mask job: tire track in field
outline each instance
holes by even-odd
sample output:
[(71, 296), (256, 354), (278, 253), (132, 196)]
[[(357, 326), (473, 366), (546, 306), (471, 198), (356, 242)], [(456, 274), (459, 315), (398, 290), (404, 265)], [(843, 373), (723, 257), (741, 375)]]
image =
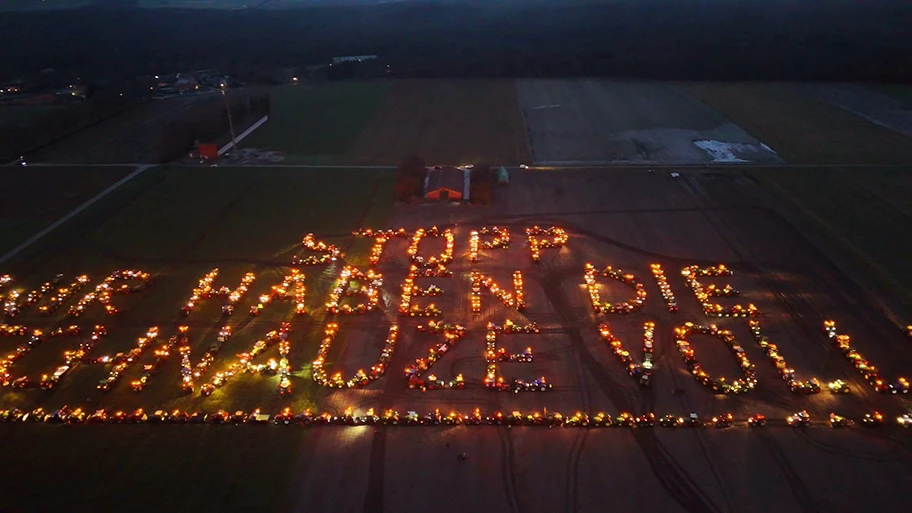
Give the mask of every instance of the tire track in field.
[[(656, 479), (670, 497), (680, 504), (689, 513), (721, 513), (719, 509), (681, 465), (676, 462), (656, 436), (654, 430), (632, 430), (633, 438), (640, 448)], [(576, 347), (581, 366), (593, 376), (604, 394), (622, 411), (631, 411), (631, 403), (623, 392), (623, 388), (587, 349), (579, 331), (568, 330), (567, 334), (571, 339)], [(573, 317), (573, 310), (559, 284), (552, 278), (543, 283), (542, 287), (553, 307), (560, 317), (570, 321)]]
[[(805, 482), (802, 477), (792, 466), (787, 457), (776, 442), (765, 432), (760, 434), (760, 439), (788, 483), (798, 507), (805, 513), (812, 513), (820, 511), (817, 506), (817, 502), (811, 493), (811, 489)], [(724, 219), (717, 216), (712, 211), (702, 211), (703, 216), (706, 221), (719, 235), (735, 255), (743, 262), (753, 263), (748, 252), (742, 246), (729, 236), (729, 223)], [(695, 178), (691, 178), (687, 181), (678, 181), (682, 189), (691, 194), (695, 201), (711, 205), (713, 201), (708, 192), (699, 184)], [(789, 305), (783, 304), (790, 317), (794, 317), (797, 313)], [(761, 269), (756, 276), (764, 276)], [(709, 456), (704, 448), (704, 453), (710, 462)]]
[(785, 478), (800, 509), (803, 513), (816, 513), (822, 511), (817, 507), (818, 502), (813, 495), (810, 488), (803, 480), (800, 475), (791, 464), (787, 456), (771, 436), (766, 432), (764, 428), (758, 429), (758, 438), (769, 454), (773, 459)]

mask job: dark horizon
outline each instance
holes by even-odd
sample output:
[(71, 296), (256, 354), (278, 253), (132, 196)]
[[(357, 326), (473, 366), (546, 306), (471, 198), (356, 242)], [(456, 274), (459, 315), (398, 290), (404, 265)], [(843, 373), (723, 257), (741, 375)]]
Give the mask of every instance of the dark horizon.
[(109, 8), (87, 7), (79, 9), (80, 23), (74, 24), (72, 10), (0, 13), (0, 42), (7, 51), (0, 74), (6, 80), (47, 68), (116, 78), (184, 69), (217, 68), (231, 72), (250, 67), (304, 67), (340, 55), (379, 54), (393, 64), (397, 76), (474, 77), (515, 76), (598, 76), (664, 79), (765, 80), (911, 81), (912, 36), (899, 29), (897, 21), (908, 8), (895, 4), (877, 4), (798, 2), (731, 2), (696, 0), (670, 5), (663, 2), (564, 2), (502, 3), (480, 6), (478, 2), (440, 2), (430, 0), (359, 6), (301, 6), (295, 9), (248, 9), (240, 10)]

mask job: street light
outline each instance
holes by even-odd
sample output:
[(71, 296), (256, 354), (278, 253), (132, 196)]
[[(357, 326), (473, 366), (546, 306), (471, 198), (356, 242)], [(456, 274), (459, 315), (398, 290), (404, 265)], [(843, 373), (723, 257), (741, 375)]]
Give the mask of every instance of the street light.
[(226, 75), (225, 79), (221, 83), (221, 92), (225, 103), (228, 119), (231, 138), (231, 146), (232, 150), (236, 150), (236, 138), (234, 129), (233, 122), (230, 110), (230, 105), (228, 101), (227, 94), (227, 81), (228, 77)]

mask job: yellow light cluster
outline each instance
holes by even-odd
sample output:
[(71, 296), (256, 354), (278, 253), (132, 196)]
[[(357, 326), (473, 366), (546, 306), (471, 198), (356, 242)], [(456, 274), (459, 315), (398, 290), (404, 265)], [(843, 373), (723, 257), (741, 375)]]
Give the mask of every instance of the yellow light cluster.
[(257, 305), (252, 305), (250, 309), (251, 315), (257, 315), (270, 303), (275, 300), (293, 300), (295, 303), (295, 313), (301, 315), (306, 313), (305, 296), (306, 298), (305, 275), (296, 269), (291, 269), (290, 275), (285, 276), (281, 285), (272, 286), (270, 294), (264, 294), (259, 297)]
[(406, 278), (401, 287), (401, 296), (398, 311), (400, 315), (406, 315), (420, 317), (426, 317), (439, 316), (442, 312), (433, 303), (424, 308), (417, 305), (412, 305), (412, 298), (420, 296), (438, 296), (442, 294), (444, 290), (433, 284), (426, 288), (422, 288), (417, 286), (414, 281), (420, 274), (417, 266), (412, 265)]
[[(42, 330), (36, 329), (32, 333), (29, 339), (18, 346), (12, 352), (0, 360), (0, 385), (7, 386), (12, 383), (15, 387), (24, 388), (29, 385), (28, 377), (23, 376), (13, 382), (10, 370), (16, 360), (21, 358), (45, 340), (46, 336)], [(88, 342), (82, 343), (76, 351), (64, 351), (64, 365), (59, 367), (51, 377), (44, 375), (41, 384), (43, 388), (52, 388), (75, 363), (83, 358), (86, 354), (106, 332), (103, 326), (96, 326)], [(22, 336), (27, 334), (27, 328), (23, 326), (10, 325), (2, 324), (0, 328), (0, 334), (7, 336)], [(70, 326), (66, 328), (59, 327), (50, 333), (50, 337), (61, 336), (78, 336), (80, 332), (78, 326)]]
[(636, 294), (634, 298), (625, 302), (611, 303), (602, 303), (599, 295), (597, 280), (598, 272), (592, 264), (586, 263), (584, 277), (592, 306), (596, 313), (630, 313), (641, 308), (645, 304), (646, 294), (644, 285), (637, 280), (634, 275), (625, 273), (619, 269), (615, 269), (609, 266), (602, 272), (603, 276), (609, 277), (633, 287)]
[(248, 352), (238, 354), (238, 360), (228, 366), (226, 370), (215, 374), (208, 383), (202, 386), (200, 390), (202, 396), (207, 396), (214, 392), (216, 388), (223, 386), (232, 377), (240, 373), (249, 372), (254, 372), (261, 369), (252, 364), (253, 359), (263, 353), (271, 346), (277, 343), (285, 342), (291, 327), (290, 322), (282, 322), (279, 330), (271, 330), (265, 335), (264, 339), (258, 340)]
[(784, 357), (779, 354), (779, 350), (776, 344), (770, 342), (768, 338), (761, 331), (759, 321), (755, 319), (750, 319), (749, 324), (754, 339), (775, 367), (784, 381), (788, 383), (790, 390), (796, 393), (807, 394), (812, 394), (821, 392), (818, 380), (815, 377), (804, 381), (796, 379), (794, 369), (790, 368)]
[(378, 264), (384, 249), (386, 243), (394, 237), (405, 238), (409, 236), (407, 231), (402, 227), (395, 231), (391, 229), (387, 230), (381, 230), (375, 231), (371, 229), (362, 229), (353, 231), (352, 234), (359, 237), (374, 237), (374, 244), (371, 249), (371, 253), (369, 259), (369, 266), (375, 266)]
[(102, 391), (107, 391), (118, 382), (128, 367), (138, 360), (147, 346), (159, 336), (159, 327), (152, 327), (147, 332), (145, 336), (139, 338), (135, 347), (126, 353), (118, 353), (115, 357), (108, 359), (114, 365), (107, 377), (99, 382), (96, 388)]
[(877, 368), (872, 364), (859, 352), (852, 347), (850, 336), (845, 334), (838, 333), (835, 322), (827, 319), (824, 323), (824, 330), (828, 337), (832, 339), (845, 356), (870, 384), (874, 387), (877, 392), (884, 393), (908, 393), (910, 389), (910, 383), (906, 378), (902, 377), (897, 378), (896, 382), (890, 383), (881, 376)]
[(224, 325), (220, 330), (216, 343), (212, 344), (208, 350), (194, 368), (191, 359), (191, 349), (189, 345), (189, 340), (186, 336), (181, 339), (182, 344), (178, 348), (181, 359), (182, 390), (188, 393), (192, 392), (194, 387), (194, 378), (198, 378), (202, 376), (207, 372), (214, 360), (216, 354), (220, 348), (232, 335), (232, 328), (228, 325)]
[[(428, 230), (420, 228), (413, 234), (407, 252), (412, 262), (417, 265), (423, 267), (434, 268), (440, 266), (444, 266), (453, 260), (455, 240), (452, 230), (448, 228), (441, 231), (435, 226)], [(418, 254), (418, 250), (421, 241), (425, 236), (434, 237), (444, 236), (446, 245), (443, 252), (438, 256), (432, 256), (426, 259)]]
[[(479, 249), (493, 249), (502, 248), (506, 249), (508, 247), (510, 238), (508, 230), (504, 228), (495, 227), (491, 228), (483, 227), (478, 231), (471, 231), (469, 240), (470, 250), (469, 256), (472, 263), (478, 263)], [(482, 242), (480, 236), (492, 235), (494, 239)]]
[[(533, 355), (530, 347), (520, 353), (508, 353), (504, 347), (496, 348), (498, 334), (517, 333), (539, 333), (538, 327), (534, 322), (520, 329), (513, 321), (507, 321), (503, 326), (499, 326), (492, 322), (488, 323), (486, 333), (486, 347), (485, 352), (486, 370), (484, 385), (487, 389), (501, 391), (513, 390), (518, 392), (528, 389), (522, 386), (516, 388), (516, 384), (525, 385), (518, 380), (514, 380), (513, 387), (498, 375), (498, 362), (529, 363), (533, 361)], [(546, 385), (545, 377), (534, 381), (550, 388), (550, 384)]]
[[(525, 229), (529, 241), (529, 245), (533, 261), (537, 262), (540, 261), (540, 250), (543, 248), (560, 248), (568, 241), (568, 235), (564, 230), (558, 227), (542, 228), (538, 226)], [(546, 239), (540, 238), (540, 236), (546, 236), (551, 238)]]
[(317, 352), (317, 356), (312, 363), (312, 376), (314, 381), (322, 386), (333, 388), (355, 388), (367, 385), (371, 381), (380, 377), (385, 371), (392, 355), (398, 338), (398, 326), (394, 325), (390, 327), (384, 346), (378, 359), (367, 372), (360, 368), (351, 379), (345, 381), (340, 371), (329, 377), (324, 366), (327, 355), (338, 332), (338, 323), (329, 323), (325, 330), (325, 335)]
[[(698, 382), (717, 393), (730, 394), (738, 394), (752, 390), (756, 385), (757, 381), (754, 367), (748, 359), (743, 349), (737, 342), (731, 331), (718, 329), (715, 325), (697, 325), (689, 322), (682, 326), (675, 328), (676, 344), (685, 362), (693, 375)], [(693, 334), (704, 334), (713, 336), (722, 340), (731, 351), (738, 361), (743, 377), (729, 383), (723, 378), (714, 379), (703, 370), (696, 358), (694, 350), (685, 338)]]
[(442, 333), (444, 340), (429, 350), (427, 358), (419, 358), (405, 369), (405, 375), (408, 380), (409, 388), (425, 390), (448, 389), (464, 389), (464, 379), (461, 373), (452, 381), (446, 382), (438, 379), (432, 374), (425, 380), (421, 376), (429, 369), (464, 336), (466, 331), (464, 327), (459, 325), (434, 323), (433, 328), (435, 333)]
[(196, 307), (198, 302), (203, 298), (209, 297), (212, 292), (212, 286), (219, 273), (219, 269), (215, 268), (206, 274), (203, 278), (199, 280), (198, 286), (194, 288), (188, 301), (182, 308), (183, 315), (188, 315)]
[[(44, 283), (39, 289), (31, 291), (23, 298), (18, 290), (10, 290), (4, 303), (4, 314), (9, 320), (19, 314), (22, 308), (39, 302), (42, 297), (56, 287), (64, 276), (60, 274), (55, 277), (53, 281)], [(56, 292), (45, 305), (41, 305), (37, 310), (43, 315), (48, 315), (54, 312), (68, 300), (76, 292), (85, 286), (89, 280), (87, 275), (79, 275), (68, 286), (57, 288)]]
[(714, 285), (705, 286), (696, 279), (702, 276), (732, 276), (732, 271), (720, 263), (720, 265), (702, 268), (695, 265), (683, 269), (682, 273), (688, 286), (692, 289), (697, 299), (701, 304), (706, 315), (721, 317), (745, 317), (758, 315), (759, 311), (755, 305), (750, 304), (746, 307), (739, 304), (728, 307), (712, 302), (710, 298), (722, 295), (737, 295), (737, 291), (729, 287), (720, 289)]
[(290, 351), (290, 343), (286, 340), (284, 340), (279, 343), (278, 349), (280, 357), (277, 367), (277, 373), (279, 378), (279, 382), (277, 386), (277, 390), (281, 396), (285, 396), (290, 395), (292, 391), (292, 383), (290, 379), (291, 367), (288, 358)]
[[(151, 284), (151, 275), (139, 270), (118, 270), (107, 277), (90, 292), (67, 310), (70, 317), (79, 317), (89, 305), (96, 301), (103, 305), (107, 313), (111, 315), (118, 314), (118, 309), (111, 302), (112, 294), (122, 294), (138, 292), (143, 290)], [(131, 286), (125, 282), (115, 289), (114, 284), (118, 281), (139, 281), (139, 284)]]
[(657, 263), (652, 263), (650, 267), (652, 273), (660, 290), (669, 312), (677, 312), (678, 308), (675, 297), (670, 285), (667, 280), (664, 270), (661, 265)]
[(644, 338), (643, 347), (644, 363), (642, 364), (636, 362), (630, 353), (624, 346), (621, 340), (612, 333), (608, 324), (604, 323), (599, 325), (599, 332), (602, 339), (610, 345), (614, 353), (625, 367), (631, 377), (632, 377), (642, 386), (649, 386), (652, 372), (652, 345), (654, 329), (654, 324), (650, 322), (644, 325)]
[(155, 360), (150, 364), (143, 365), (143, 372), (138, 379), (131, 382), (131, 386), (134, 391), (138, 392), (142, 391), (145, 386), (161, 365), (167, 360), (171, 353), (172, 349), (176, 346), (180, 347), (188, 345), (187, 336), (188, 326), (180, 326), (178, 329), (179, 335), (172, 335), (167, 342), (154, 351)]
[(474, 271), (471, 273), (472, 285), (470, 296), (471, 309), (473, 313), (478, 313), (481, 309), (481, 299), (482, 289), (487, 289), (505, 305), (520, 311), (524, 310), (526, 306), (524, 295), (524, 285), (521, 271), (518, 270), (513, 272), (513, 284), (514, 292), (510, 293), (500, 288), (492, 277), (486, 276), (479, 272)]
[[(580, 428), (647, 428), (659, 426), (669, 428), (713, 426), (717, 428), (732, 427), (736, 422), (734, 416), (728, 413), (701, 420), (695, 416), (683, 417), (669, 414), (659, 417), (652, 412), (637, 416), (622, 411), (615, 416), (605, 412), (564, 414), (554, 411), (524, 413), (520, 411), (482, 413), (479, 407), (465, 414), (454, 411), (444, 415), (439, 409), (421, 415), (413, 410), (402, 416), (397, 410), (387, 409), (381, 412), (371, 408), (359, 413), (350, 405), (340, 415), (327, 412), (319, 413), (307, 409), (296, 415), (289, 406), (272, 416), (258, 408), (250, 412), (239, 410), (232, 415), (223, 409), (209, 413), (198, 411), (192, 413), (176, 409), (169, 412), (163, 410), (149, 411), (139, 408), (128, 414), (121, 410), (111, 411), (100, 408), (90, 415), (82, 408), (69, 409), (65, 407), (52, 414), (39, 407), (29, 413), (18, 410), (0, 410), (0, 418), (7, 422), (39, 422), (77, 424), (136, 424), (145, 423), (192, 424), (202, 423), (226, 425), (263, 425), (271, 420), (274, 425), (323, 426), (419, 426), (434, 427), (444, 425), (530, 426)], [(789, 425), (808, 425), (810, 418), (805, 410), (785, 418)], [(863, 417), (861, 423), (879, 425), (884, 421), (884, 414), (874, 412)], [(765, 415), (751, 415), (745, 420), (748, 426), (761, 426), (767, 424)], [(906, 414), (897, 418), (897, 423), (904, 428), (912, 421), (912, 416)], [(846, 421), (844, 417), (831, 414), (830, 419), (839, 419)]]
[(313, 233), (309, 233), (304, 238), (302, 242), (304, 248), (320, 255), (310, 255), (306, 257), (295, 257), (292, 262), (292, 265), (324, 265), (333, 262), (342, 257), (342, 252), (333, 244), (328, 245), (323, 242), (317, 242)]
[[(62, 275), (57, 275), (53, 281), (44, 283), (39, 289), (30, 291), (25, 298), (22, 298), (21, 292), (17, 290), (12, 290), (8, 292), (6, 301), (4, 303), (4, 313), (7, 318), (14, 318), (22, 307), (33, 304), (39, 301), (42, 296), (51, 290), (59, 282)], [(7, 283), (13, 279), (11, 277)]]
[[(363, 314), (373, 310), (379, 305), (379, 291), (382, 284), (382, 275), (371, 270), (365, 273), (351, 266), (344, 266), (330, 293), (330, 299), (326, 306), (327, 310), (333, 314)], [(353, 296), (360, 295), (367, 297), (367, 302), (358, 304), (353, 307), (349, 305), (340, 305), (343, 296)], [(351, 282), (356, 280), (362, 282), (357, 289), (351, 289)]]

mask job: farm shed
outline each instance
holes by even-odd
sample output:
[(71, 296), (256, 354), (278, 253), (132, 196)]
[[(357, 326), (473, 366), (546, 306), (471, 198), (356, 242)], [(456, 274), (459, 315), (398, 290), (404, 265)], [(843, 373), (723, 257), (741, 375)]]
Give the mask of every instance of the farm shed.
[(430, 199), (469, 200), (468, 195), (469, 171), (460, 169), (450, 166), (436, 167), (428, 170), (425, 189), (425, 198)]

